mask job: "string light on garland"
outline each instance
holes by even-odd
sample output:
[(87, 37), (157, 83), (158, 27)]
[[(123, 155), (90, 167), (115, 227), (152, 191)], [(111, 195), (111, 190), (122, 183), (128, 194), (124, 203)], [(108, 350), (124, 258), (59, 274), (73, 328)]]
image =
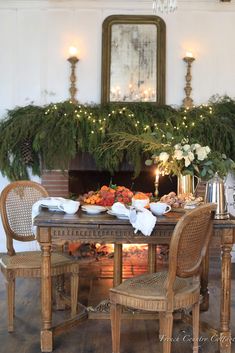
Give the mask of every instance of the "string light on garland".
[(177, 8), (177, 0), (153, 0), (153, 12), (155, 13), (160, 12), (165, 13), (174, 12)]

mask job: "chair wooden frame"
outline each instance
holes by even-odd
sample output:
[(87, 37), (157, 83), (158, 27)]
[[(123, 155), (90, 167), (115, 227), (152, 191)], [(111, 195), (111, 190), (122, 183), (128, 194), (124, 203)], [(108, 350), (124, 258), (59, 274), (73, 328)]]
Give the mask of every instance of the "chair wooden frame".
[[(0, 206), (1, 216), (6, 237), (7, 254), (3, 254), (0, 259), (0, 268), (5, 278), (6, 283), (8, 310), (8, 331), (12, 333), (14, 329), (13, 322), (15, 307), (15, 279), (18, 277), (37, 278), (41, 277), (41, 251), (33, 251), (16, 253), (13, 244), (13, 240), (28, 242), (36, 239), (31, 230), (32, 224), (31, 217), (32, 205), (41, 198), (47, 197), (48, 193), (40, 184), (30, 181), (16, 181), (5, 187), (0, 196)], [(56, 276), (60, 276), (67, 273), (71, 274), (71, 316), (74, 317), (77, 313), (78, 290), (79, 280), (79, 266), (78, 262), (61, 253), (52, 253), (52, 277)], [(17, 212), (21, 213), (19, 218)]]
[(207, 251), (212, 231), (212, 213), (216, 208), (216, 204), (206, 204), (185, 214), (176, 225), (171, 239), (169, 257), (169, 267), (167, 272), (160, 272), (138, 276), (127, 280), (118, 286), (110, 290), (112, 338), (113, 353), (120, 353), (120, 328), (122, 308), (125, 306), (148, 311), (159, 312), (159, 335), (163, 343), (163, 353), (170, 353), (171, 349), (173, 322), (173, 312), (178, 309), (192, 307), (193, 331), (193, 353), (198, 353), (199, 323), (200, 280), (201, 265)]

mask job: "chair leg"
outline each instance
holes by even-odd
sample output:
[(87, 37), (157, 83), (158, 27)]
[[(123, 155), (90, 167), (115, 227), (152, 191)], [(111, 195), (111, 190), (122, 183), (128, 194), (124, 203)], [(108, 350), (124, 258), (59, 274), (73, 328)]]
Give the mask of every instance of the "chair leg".
[(12, 332), (14, 331), (14, 327), (13, 323), (14, 319), (15, 303), (15, 279), (8, 279), (6, 282), (7, 299), (8, 315), (8, 332)]
[(121, 313), (122, 309), (121, 305), (117, 304), (112, 304), (112, 302), (110, 308), (111, 320), (112, 338), (112, 353), (120, 353), (120, 331), (121, 317)]
[(197, 303), (193, 305), (192, 313), (193, 325), (193, 353), (198, 353), (199, 349), (199, 325), (200, 305), (198, 301)]
[(15, 279), (14, 279), (12, 284), (13, 294), (13, 317), (15, 317)]
[(72, 317), (76, 316), (77, 312), (78, 297), (78, 293), (79, 279), (78, 273), (72, 273), (71, 276), (71, 317)]
[(164, 319), (165, 317), (164, 312), (159, 312), (159, 337), (160, 341), (163, 340), (164, 330), (163, 332), (164, 328)]
[(164, 312), (165, 316), (163, 322), (164, 322), (163, 329), (164, 334), (163, 341), (163, 353), (170, 353), (171, 351), (172, 334), (173, 324), (173, 313), (171, 312)]

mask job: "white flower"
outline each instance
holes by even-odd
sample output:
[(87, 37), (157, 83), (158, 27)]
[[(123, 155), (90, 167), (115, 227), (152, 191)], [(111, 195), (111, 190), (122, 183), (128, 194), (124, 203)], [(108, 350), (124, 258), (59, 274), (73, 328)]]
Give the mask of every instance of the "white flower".
[(211, 149), (210, 150), (209, 146), (207, 146), (205, 147), (207, 154), (210, 153)]
[(174, 146), (175, 150), (180, 150), (182, 148), (181, 144), (177, 144)]
[(188, 167), (191, 163), (190, 159), (188, 158), (190, 157), (184, 157), (185, 161), (185, 167)]
[(163, 162), (163, 163), (167, 162), (169, 158), (169, 154), (166, 152), (161, 152), (159, 156), (159, 160)]
[(198, 160), (202, 161), (207, 158), (207, 154), (206, 147), (200, 147), (196, 149), (196, 153), (198, 157)]
[(183, 147), (184, 152), (185, 151), (189, 151), (190, 149), (190, 145), (189, 144), (185, 144)]
[(188, 157), (190, 161), (193, 161), (195, 157), (194, 154), (195, 153), (192, 153), (191, 151), (189, 152), (187, 157)]
[(174, 158), (178, 160), (182, 160), (183, 158), (183, 151), (181, 150), (175, 150), (174, 154)]
[(201, 145), (197, 143), (196, 144), (192, 144), (191, 147), (192, 150), (195, 150), (201, 147)]

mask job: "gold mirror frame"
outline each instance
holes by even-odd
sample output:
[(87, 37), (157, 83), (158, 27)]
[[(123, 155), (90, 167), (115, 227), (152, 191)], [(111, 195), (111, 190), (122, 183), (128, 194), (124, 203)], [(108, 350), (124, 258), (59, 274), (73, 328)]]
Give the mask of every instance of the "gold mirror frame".
[[(153, 102), (160, 105), (165, 103), (165, 78), (166, 56), (166, 28), (165, 23), (163, 19), (157, 16), (139, 15), (113, 15), (106, 18), (103, 23), (102, 30), (102, 68), (101, 99), (102, 103), (117, 102), (117, 100), (111, 100), (110, 98), (111, 92), (110, 88), (111, 76), (111, 50), (112, 28), (113, 25), (125, 24), (142, 25), (155, 25), (157, 34), (156, 35), (156, 49), (156, 98)], [(129, 100), (128, 103), (132, 103)]]

